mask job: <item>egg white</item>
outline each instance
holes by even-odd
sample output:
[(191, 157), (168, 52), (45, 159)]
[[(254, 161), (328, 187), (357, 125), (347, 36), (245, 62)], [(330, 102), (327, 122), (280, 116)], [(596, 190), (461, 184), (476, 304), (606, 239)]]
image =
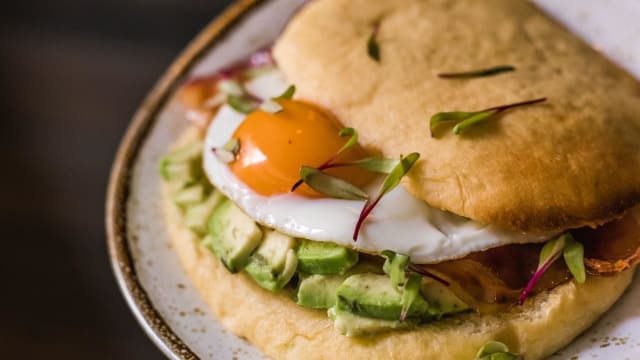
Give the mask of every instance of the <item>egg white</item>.
[[(208, 128), (203, 153), (205, 171), (212, 184), (232, 200), (251, 217), (258, 222), (286, 234), (296, 237), (319, 241), (328, 241), (366, 252), (373, 253), (389, 250), (410, 256), (413, 263), (434, 263), (462, 257), (470, 253), (508, 244), (542, 242), (554, 234), (527, 234), (509, 231), (493, 226), (480, 223), (430, 206), (423, 201), (415, 198), (400, 186), (384, 196), (365, 222), (356, 243), (352, 239), (353, 231), (364, 203), (360, 201), (325, 198), (321, 199), (312, 199), (290, 193), (273, 196), (264, 196), (256, 193), (233, 174), (228, 165), (219, 161), (210, 149), (223, 146), (233, 135), (246, 116), (224, 105), (220, 109)], [(256, 78), (246, 85), (249, 91), (262, 98), (278, 96), (289, 86), (281, 72), (274, 70)]]

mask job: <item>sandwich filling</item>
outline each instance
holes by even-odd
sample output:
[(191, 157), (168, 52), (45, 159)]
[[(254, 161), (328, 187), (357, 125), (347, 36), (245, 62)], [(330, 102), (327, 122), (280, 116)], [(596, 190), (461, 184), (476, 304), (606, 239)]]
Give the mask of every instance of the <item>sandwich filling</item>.
[(421, 155), (414, 153), (389, 159), (377, 156), (375, 149), (363, 149), (357, 143), (357, 129), (343, 128), (329, 111), (295, 96), (295, 87), (286, 83), (267, 52), (259, 52), (248, 62), (187, 83), (177, 94), (186, 108), (187, 117), (200, 131), (189, 141), (162, 158), (160, 173), (174, 188), (174, 201), (183, 211), (185, 223), (232, 273), (244, 272), (268, 291), (290, 291), (299, 306), (327, 310), (337, 329), (343, 334), (356, 335), (406, 328), (464, 311), (492, 312), (501, 311), (524, 301), (527, 295), (546, 291), (573, 279), (583, 283), (585, 276), (606, 276), (631, 268), (640, 260), (640, 209), (632, 209), (623, 217), (595, 229), (582, 228), (565, 233), (525, 233), (488, 225), (438, 209), (413, 196), (398, 184)]

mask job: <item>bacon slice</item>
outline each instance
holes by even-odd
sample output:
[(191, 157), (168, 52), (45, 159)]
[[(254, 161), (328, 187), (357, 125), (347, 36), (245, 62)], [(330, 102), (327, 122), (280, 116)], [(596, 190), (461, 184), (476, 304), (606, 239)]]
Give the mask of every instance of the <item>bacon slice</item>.
[(575, 238), (579, 241), (583, 243), (585, 250), (585, 263), (587, 272), (592, 275), (611, 275), (629, 269), (640, 262), (640, 208), (635, 208), (624, 217), (623, 219), (611, 222), (595, 229), (580, 229), (572, 232)]
[[(436, 264), (412, 265), (413, 270), (446, 283), (455, 294), (473, 308), (482, 313), (499, 311), (516, 303), (523, 289), (536, 270), (542, 244), (525, 244), (521, 245), (509, 245), (471, 254), (463, 258)], [(610, 275), (630, 268), (640, 262), (640, 208), (637, 208), (621, 219), (609, 223), (596, 229), (584, 228), (572, 232), (575, 238), (585, 246), (585, 264), (590, 275)], [(534, 288), (534, 293), (549, 290), (570, 280), (572, 276), (563, 261), (556, 261), (544, 274)]]

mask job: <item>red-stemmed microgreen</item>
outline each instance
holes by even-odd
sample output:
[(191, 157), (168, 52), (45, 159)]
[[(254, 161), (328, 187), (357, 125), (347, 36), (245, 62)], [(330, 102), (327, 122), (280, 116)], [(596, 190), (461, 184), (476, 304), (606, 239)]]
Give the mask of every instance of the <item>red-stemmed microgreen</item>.
[(483, 110), (472, 112), (457, 111), (449, 112), (439, 112), (432, 116), (430, 120), (430, 135), (433, 136), (434, 130), (440, 123), (452, 121), (459, 121), (453, 129), (453, 134), (458, 135), (465, 132), (481, 121), (510, 109), (534, 104), (546, 101), (546, 98), (539, 98), (535, 99), (492, 107)]
[(507, 346), (503, 343), (495, 341), (490, 341), (481, 347), (478, 351), (476, 355), (475, 360), (522, 360), (525, 358), (520, 354), (511, 352)]
[(379, 32), (380, 26), (380, 22), (375, 22), (377, 23), (373, 24), (371, 33), (367, 41), (367, 53), (370, 58), (377, 62), (380, 62), (380, 50), (377, 38)]
[(216, 147), (212, 148), (212, 151), (219, 161), (227, 164), (232, 163), (235, 159), (240, 150), (240, 140), (236, 138), (232, 138), (226, 143), (221, 147)]
[(368, 199), (368, 194), (356, 186), (346, 181), (328, 174), (326, 174), (312, 167), (302, 166), (300, 170), (300, 174), (303, 182), (316, 191), (320, 193), (334, 198), (352, 200), (364, 200)]
[(497, 75), (506, 72), (514, 71), (517, 69), (513, 66), (509, 65), (500, 65), (498, 66), (490, 67), (490, 68), (474, 70), (459, 72), (455, 72), (439, 73), (438, 77), (442, 78), (451, 79), (472, 78), (479, 77), (484, 77)]
[(407, 274), (410, 259), (408, 255), (399, 254), (389, 250), (385, 250), (380, 254), (385, 258), (385, 262), (383, 266), (383, 270), (390, 278), (392, 285), (397, 291), (401, 293), (401, 297), (402, 307), (400, 315), (400, 321), (405, 321), (409, 310), (411, 306), (419, 294), (422, 278), (420, 275), (413, 273)]
[(386, 194), (395, 188), (399, 184), (401, 180), (409, 171), (418, 159), (420, 155), (414, 152), (409, 154), (405, 157), (401, 156), (398, 163), (390, 172), (385, 179), (376, 197), (372, 202), (369, 198), (364, 205), (357, 222), (355, 228), (353, 235), (353, 240), (357, 241), (359, 233), (364, 222), (381, 199)]
[(274, 98), (268, 99), (262, 102), (259, 109), (270, 113), (278, 113), (283, 111), (283, 107), (275, 100), (284, 99), (291, 99), (294, 95), (296, 89), (294, 85), (291, 85), (280, 95)]
[[(346, 150), (356, 145), (358, 140), (358, 134), (356, 130), (352, 128), (344, 128), (339, 131), (339, 136), (342, 137), (349, 136), (349, 138), (345, 144), (332, 156), (321, 165), (316, 168), (317, 170), (322, 171), (329, 168), (333, 167), (346, 166), (342, 165), (336, 166), (332, 164), (339, 155)], [(302, 178), (292, 185), (292, 187), (290, 191), (293, 192), (304, 182)]]
[(540, 253), (538, 266), (534, 274), (525, 287), (518, 301), (518, 305), (522, 305), (537, 283), (549, 267), (563, 254), (565, 262), (577, 283), (584, 283), (586, 277), (583, 260), (583, 245), (574, 240), (570, 233), (566, 233), (545, 243)]

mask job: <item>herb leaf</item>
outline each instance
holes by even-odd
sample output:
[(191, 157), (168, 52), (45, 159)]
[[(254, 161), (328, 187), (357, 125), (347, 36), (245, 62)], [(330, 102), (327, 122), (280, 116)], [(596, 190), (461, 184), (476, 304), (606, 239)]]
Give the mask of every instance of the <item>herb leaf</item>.
[(234, 110), (240, 113), (248, 114), (255, 110), (257, 107), (255, 102), (243, 96), (229, 95), (227, 98), (227, 104)]
[(451, 112), (442, 112), (434, 114), (430, 119), (430, 135), (433, 136), (433, 132), (437, 125), (443, 122), (458, 120), (456, 121), (462, 121), (453, 128), (453, 133), (458, 135), (466, 131), (477, 123), (492, 116), (513, 108), (534, 104), (546, 101), (546, 98), (538, 98), (530, 100), (492, 107), (483, 110), (472, 112), (455, 111)]
[(235, 159), (240, 150), (240, 142), (238, 138), (233, 138), (226, 143), (220, 148), (212, 148), (212, 151), (218, 160), (224, 163), (232, 163)]
[(300, 170), (300, 174), (303, 182), (310, 186), (313, 189), (321, 193), (334, 198), (352, 200), (364, 200), (368, 199), (368, 194), (356, 186), (344, 180), (324, 173), (314, 168), (306, 166), (302, 166)]
[(456, 125), (453, 129), (453, 133), (457, 135), (467, 130), (477, 123), (495, 114), (495, 110), (493, 111), (485, 111), (476, 113), (465, 119)]
[(376, 61), (376, 62), (380, 62), (380, 50), (379, 45), (377, 39), (377, 35), (379, 31), (380, 26), (379, 22), (373, 25), (373, 28), (367, 42), (367, 52), (370, 58)]
[(586, 280), (586, 276), (584, 264), (584, 248), (582, 244), (574, 240), (571, 234), (567, 234), (565, 247), (563, 252), (563, 256), (566, 264), (574, 278), (579, 284), (583, 284)]
[(259, 109), (269, 113), (273, 113), (274, 114), (282, 111), (284, 109), (283, 108), (279, 103), (272, 99), (268, 99), (264, 101), (263, 101), (259, 107)]
[(355, 227), (353, 236), (353, 240), (357, 242), (358, 235), (365, 220), (381, 199), (386, 194), (398, 185), (403, 177), (407, 174), (412, 167), (419, 158), (420, 154), (415, 152), (403, 157), (401, 156), (398, 163), (390, 172), (385, 179), (376, 198), (373, 202), (368, 199), (365, 203)]
[(465, 78), (482, 77), (491, 76), (506, 72), (514, 71), (517, 69), (513, 66), (509, 65), (502, 65), (498, 66), (492, 67), (491, 68), (475, 70), (460, 72), (440, 73), (437, 77), (444, 78)]
[(406, 282), (405, 286), (402, 290), (402, 295), (401, 297), (402, 307), (399, 321), (405, 321), (410, 308), (414, 301), (418, 298), (422, 281), (422, 277), (417, 274), (411, 274)]
[(391, 279), (392, 285), (397, 289), (404, 287), (407, 281), (405, 273), (407, 268), (409, 264), (409, 256), (398, 254), (390, 250), (386, 250), (381, 252), (381, 255), (386, 258), (383, 266), (383, 270)]
[(295, 93), (296, 89), (295, 85), (290, 85), (281, 95), (275, 98), (276, 99), (292, 99)]
[(393, 159), (389, 159), (378, 157), (370, 157), (350, 162), (343, 164), (346, 166), (354, 166), (359, 167), (368, 171), (376, 173), (389, 174), (398, 164), (400, 160)]
[(340, 130), (339, 135), (341, 137), (350, 136), (350, 137), (346, 143), (340, 148), (334, 157), (332, 157), (332, 161), (334, 159), (340, 154), (344, 151), (356, 145), (358, 141), (358, 135), (357, 131), (353, 128), (344, 128)]
[(495, 341), (490, 341), (480, 348), (476, 356), (475, 360), (519, 360), (523, 359), (522, 354), (512, 353), (507, 346), (503, 343)]

